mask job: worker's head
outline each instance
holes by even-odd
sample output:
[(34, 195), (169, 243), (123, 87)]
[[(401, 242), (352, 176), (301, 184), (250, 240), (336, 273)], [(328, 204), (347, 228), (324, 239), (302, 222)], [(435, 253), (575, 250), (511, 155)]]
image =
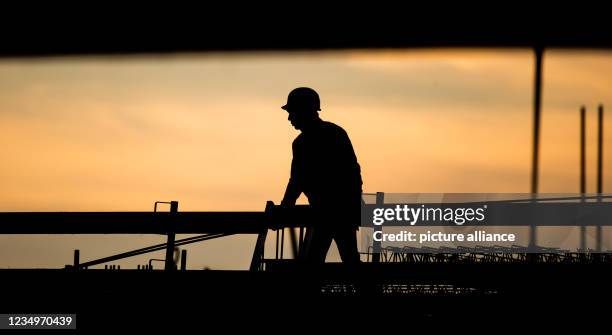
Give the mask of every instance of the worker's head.
[(310, 88), (304, 87), (300, 87), (291, 91), (288, 96), (287, 102), (284, 106), (280, 107), (289, 113), (288, 119), (294, 128), (301, 130), (311, 122), (318, 119), (318, 111), (320, 111), (320, 100), (317, 92)]

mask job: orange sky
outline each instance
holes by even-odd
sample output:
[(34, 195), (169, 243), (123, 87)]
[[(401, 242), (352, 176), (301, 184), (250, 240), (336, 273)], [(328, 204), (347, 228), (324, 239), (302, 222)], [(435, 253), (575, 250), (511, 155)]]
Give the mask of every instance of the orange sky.
[[(296, 86), (311, 86), (321, 94), (323, 119), (338, 123), (348, 131), (363, 169), (364, 192), (529, 192), (531, 146), (533, 57), (528, 50), (416, 50), (398, 51), (367, 51), (211, 54), (197, 55), (27, 59), (0, 61), (0, 144), (2, 148), (0, 211), (149, 211), (156, 200), (179, 200), (181, 210), (262, 210), (267, 200), (280, 201), (289, 173), (292, 139), (298, 134), (287, 122), (285, 112), (280, 109), (289, 91)], [(550, 51), (545, 55), (543, 103), (540, 192), (578, 192), (578, 108), (582, 103), (588, 105), (589, 191), (594, 192), (595, 146), (595, 107), (599, 102), (612, 107), (612, 53), (590, 51), (576, 52)], [(72, 249), (81, 248), (84, 260), (161, 241), (161, 237), (35, 237), (2, 236), (0, 250), (2, 266), (60, 266), (70, 262)], [(190, 267), (234, 268), (248, 265), (252, 244), (251, 237), (233, 237), (190, 248)], [(605, 175), (609, 175), (612, 158), (606, 154)], [(605, 129), (612, 129), (612, 116), (606, 118)], [(606, 135), (604, 148), (612, 147), (611, 137)], [(612, 179), (608, 177), (603, 190), (611, 190)], [(141, 260), (128, 260), (125, 264), (145, 263)]]

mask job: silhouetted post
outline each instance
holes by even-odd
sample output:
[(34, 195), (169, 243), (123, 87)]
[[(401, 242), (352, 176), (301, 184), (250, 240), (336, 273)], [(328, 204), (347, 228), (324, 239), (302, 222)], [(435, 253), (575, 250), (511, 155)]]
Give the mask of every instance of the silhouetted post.
[(80, 262), (80, 251), (77, 249), (74, 250), (73, 266), (75, 270), (78, 270)]
[(284, 231), (285, 233), (285, 228), (283, 227), (280, 231), (281, 235), (280, 240), (281, 245), (280, 246), (280, 259), (283, 259), (284, 257), (284, 243), (285, 237)]
[[(586, 109), (583, 105), (580, 110), (580, 192), (583, 197), (586, 192)], [(586, 229), (585, 222), (582, 222), (580, 226), (580, 248), (582, 251), (586, 251)], [(584, 202), (583, 198), (580, 202)]]
[(187, 251), (188, 250), (183, 249), (181, 252), (181, 265), (180, 269), (183, 271), (187, 270), (186, 269)]
[[(170, 228), (168, 234), (166, 251), (165, 264), (165, 270), (168, 271), (174, 270), (176, 266), (173, 259), (175, 243), (175, 234), (172, 228)], [(173, 217), (178, 211), (178, 201), (170, 201), (170, 212)]]
[(304, 227), (300, 226), (299, 230), (298, 243), (298, 255), (301, 251), (302, 245), (304, 241)]
[[(290, 244), (293, 257), (294, 260), (298, 260), (299, 256), (299, 253), (297, 241), (296, 232), (294, 227), (289, 227), (289, 232)], [(285, 234), (284, 233), (285, 229), (283, 227), (281, 234), (281, 257), (279, 258), (283, 259), (284, 241), (285, 237), (284, 239)]]
[[(542, 61), (544, 48), (539, 45), (535, 47), (535, 67), (534, 90), (534, 104), (533, 139), (532, 173), (531, 178), (531, 194), (535, 197), (538, 192), (538, 180), (539, 158), (539, 144), (540, 130), (541, 108), (542, 75)], [(529, 247), (535, 247), (537, 244), (537, 226), (530, 226), (530, 236)]]
[[(372, 262), (374, 263), (378, 263), (380, 262), (381, 254), (380, 256), (381, 248), (381, 241), (377, 241), (373, 239), (373, 250), (374, 252), (372, 256)], [(376, 195), (376, 206), (381, 208), (384, 204), (384, 192), (377, 192)], [(374, 225), (374, 232), (381, 231), (382, 231), (382, 226), (380, 225)]]
[(275, 259), (279, 260), (279, 242), (280, 232), (278, 229), (276, 232), (276, 241), (275, 248), (276, 246), (275, 253)]
[[(297, 240), (295, 229), (294, 227), (289, 227), (289, 233), (291, 248), (293, 256), (293, 257), (296, 261), (299, 257), (299, 253), (298, 249)], [(282, 257), (282, 251), (283, 249), (281, 247), (281, 259)], [(283, 241), (284, 239), (284, 232), (283, 234)]]
[[(600, 197), (603, 193), (603, 106), (601, 103), (598, 107), (598, 141), (597, 164), (597, 192)], [(602, 252), (602, 227), (598, 224), (596, 227), (596, 252)], [(602, 198), (598, 198), (598, 202), (600, 202)]]
[[(254, 250), (250, 267), (250, 271), (257, 271), (261, 269), (264, 257), (265, 247), (265, 242), (267, 235), (267, 229), (264, 229), (259, 233)], [(267, 201), (266, 205), (265, 210), (266, 215), (268, 216), (275, 206), (272, 201)], [(277, 243), (277, 252), (278, 250), (278, 241)]]

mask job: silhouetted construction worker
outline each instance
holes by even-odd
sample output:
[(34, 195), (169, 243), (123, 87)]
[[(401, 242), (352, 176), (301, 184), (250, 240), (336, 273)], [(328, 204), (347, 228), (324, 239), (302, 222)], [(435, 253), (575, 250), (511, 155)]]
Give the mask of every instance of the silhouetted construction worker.
[(290, 179), (281, 205), (293, 206), (301, 193), (305, 194), (311, 206), (317, 213), (317, 219), (313, 226), (307, 230), (300, 259), (311, 264), (320, 264), (325, 262), (326, 255), (333, 239), (336, 243), (343, 262), (351, 264), (360, 263), (360, 258), (357, 248), (356, 231), (359, 227), (362, 186), (360, 168), (350, 140), (347, 134), (340, 126), (320, 119), (318, 113), (321, 109), (319, 96), (312, 88), (300, 87), (289, 92), (287, 104), (281, 108), (289, 113), (288, 119), (295, 128), (302, 132), (292, 143), (293, 156)]

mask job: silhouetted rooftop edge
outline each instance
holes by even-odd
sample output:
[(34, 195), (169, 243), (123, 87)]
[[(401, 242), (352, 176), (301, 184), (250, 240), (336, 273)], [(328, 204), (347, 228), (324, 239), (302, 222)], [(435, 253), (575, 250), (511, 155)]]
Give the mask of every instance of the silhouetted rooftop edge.
[(197, 18), (185, 16), (170, 17), (170, 15), (113, 17), (112, 23), (108, 17), (73, 16), (66, 18), (42, 18), (33, 21), (2, 22), (3, 42), (0, 46), (0, 57), (45, 56), (97, 54), (127, 54), (225, 51), (358, 49), (383, 48), (480, 47), (519, 47), (530, 48), (538, 45), (553, 48), (612, 48), (612, 30), (605, 26), (606, 20), (599, 19), (594, 10), (583, 15), (577, 10), (563, 15), (559, 14), (559, 8), (536, 12), (529, 8), (518, 8), (482, 14), (464, 9), (458, 12), (422, 11), (413, 7), (411, 14), (384, 12), (373, 7), (369, 13), (336, 15), (332, 12), (316, 13), (316, 20), (292, 16), (290, 20), (281, 20), (277, 15), (267, 14), (262, 16), (230, 17), (209, 15)]

